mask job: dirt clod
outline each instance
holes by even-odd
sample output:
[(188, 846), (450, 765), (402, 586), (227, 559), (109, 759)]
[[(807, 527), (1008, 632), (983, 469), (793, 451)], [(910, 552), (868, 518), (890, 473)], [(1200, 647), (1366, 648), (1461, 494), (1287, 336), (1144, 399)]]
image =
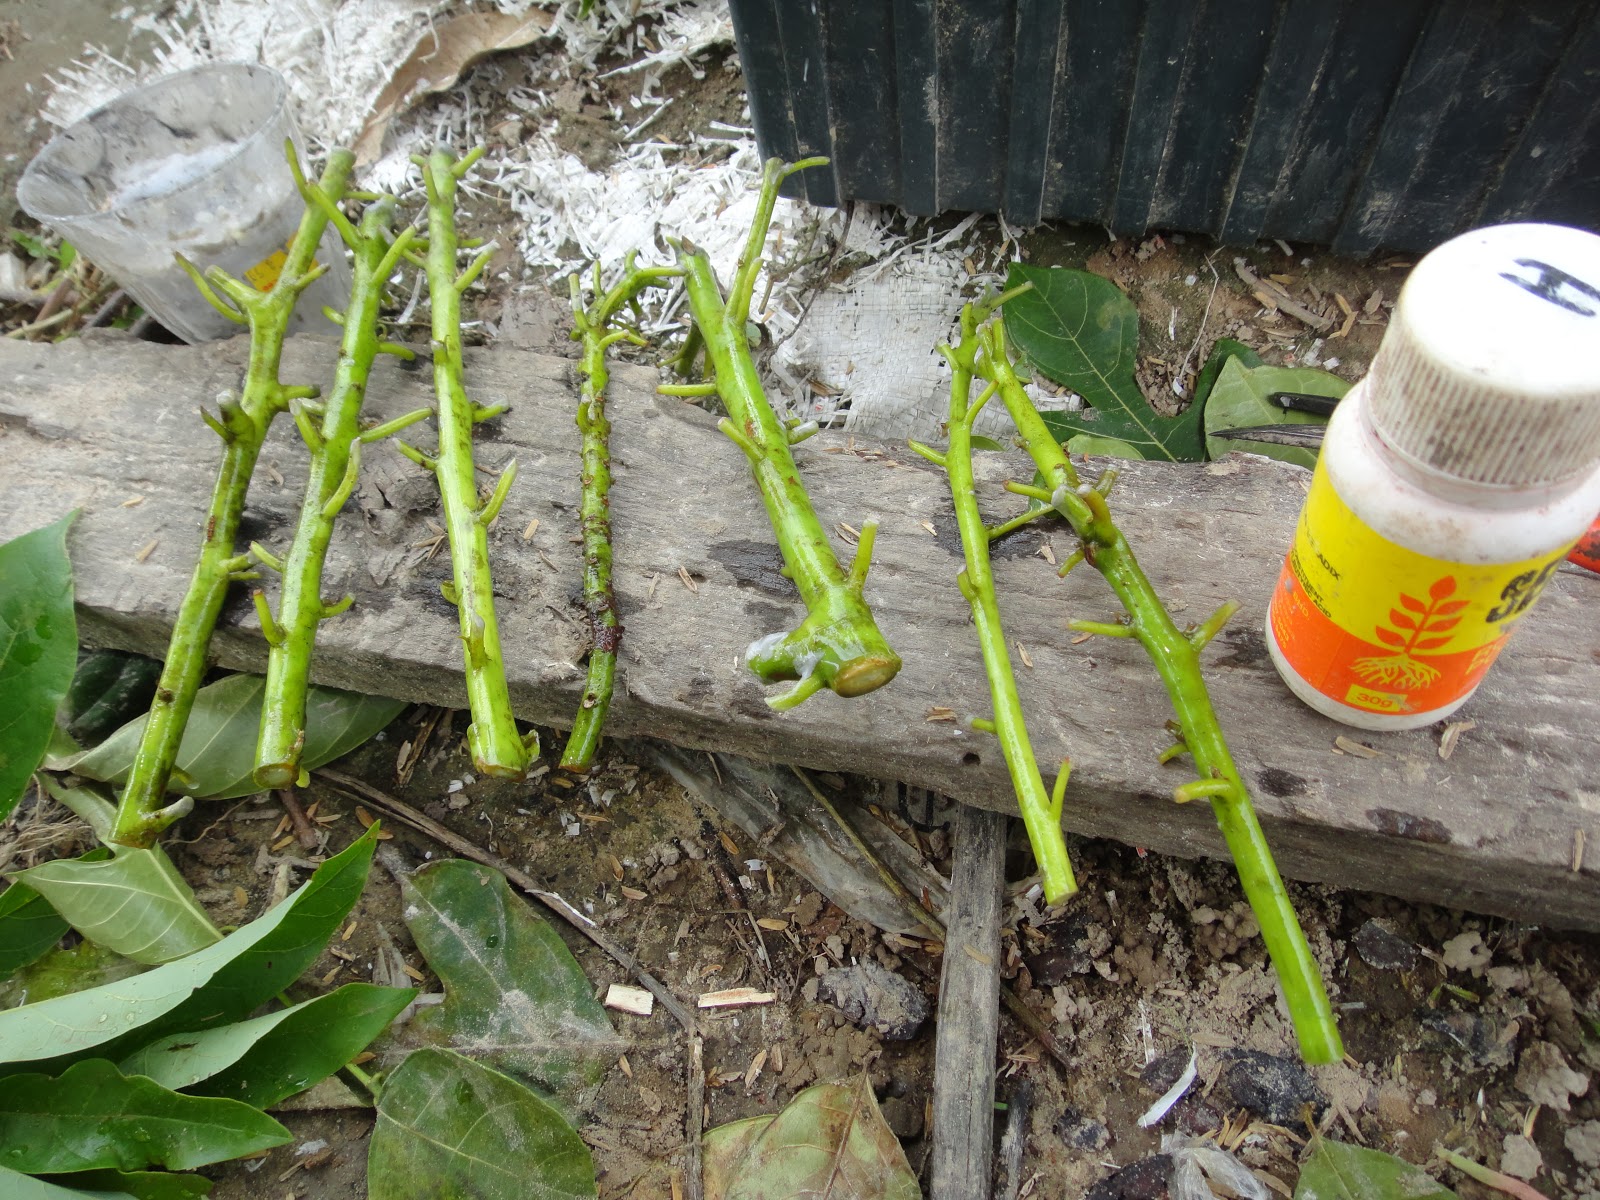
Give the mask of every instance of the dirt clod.
[(1600, 1168), (1600, 1120), (1591, 1120), (1573, 1126), (1566, 1131), (1564, 1137), (1564, 1145), (1575, 1160), (1586, 1167)]
[(1231, 1059), (1222, 1079), (1238, 1105), (1274, 1124), (1291, 1126), (1299, 1123), (1304, 1107), (1309, 1104), (1318, 1120), (1328, 1107), (1327, 1099), (1303, 1065), (1297, 1060), (1255, 1051), (1234, 1051), (1224, 1057)]
[(908, 1040), (916, 1035), (928, 1015), (928, 1003), (920, 990), (903, 977), (869, 960), (846, 967), (829, 969), (818, 980), (818, 996), (838, 1008), (851, 1022), (864, 1029), (873, 1029), (889, 1041)]
[(1417, 950), (1413, 944), (1395, 933), (1384, 924), (1376, 919), (1369, 919), (1360, 929), (1353, 940), (1355, 948), (1363, 961), (1376, 969), (1408, 971), (1414, 969), (1417, 959)]
[(1543, 1165), (1542, 1155), (1537, 1146), (1527, 1137), (1520, 1134), (1511, 1134), (1504, 1137), (1500, 1169), (1503, 1173), (1519, 1179), (1530, 1180), (1536, 1176)]
[(1585, 1094), (1590, 1083), (1587, 1076), (1571, 1068), (1560, 1048), (1549, 1042), (1537, 1042), (1523, 1054), (1515, 1076), (1515, 1085), (1522, 1094), (1535, 1103), (1566, 1112), (1570, 1110), (1570, 1097)]

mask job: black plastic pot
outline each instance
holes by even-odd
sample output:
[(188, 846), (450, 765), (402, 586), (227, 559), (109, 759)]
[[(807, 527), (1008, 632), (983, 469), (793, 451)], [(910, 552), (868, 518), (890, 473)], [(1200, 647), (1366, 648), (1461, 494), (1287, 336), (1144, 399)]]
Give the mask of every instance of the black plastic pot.
[(1540, 220), (1600, 228), (1600, 0), (731, 0), (758, 140), (765, 153), (791, 158), (824, 153), (833, 165), (793, 180), (812, 202), (878, 201), (924, 215), (951, 210), (999, 211), (1023, 226), (1054, 219), (1104, 224), (1121, 235), (1156, 229), (1204, 232), (1234, 244), (1270, 237), (1325, 243), (1344, 253), (1424, 250), (1467, 228), (1510, 220)]

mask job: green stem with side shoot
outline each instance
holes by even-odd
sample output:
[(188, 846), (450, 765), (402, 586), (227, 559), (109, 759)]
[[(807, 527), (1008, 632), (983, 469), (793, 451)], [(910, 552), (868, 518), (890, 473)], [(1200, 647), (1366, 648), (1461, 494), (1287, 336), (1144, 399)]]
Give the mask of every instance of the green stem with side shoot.
[(592, 764), (613, 692), (617, 649), (623, 634), (612, 583), (612, 553), (609, 502), (611, 479), (609, 440), (611, 424), (606, 414), (606, 392), (609, 381), (605, 352), (618, 341), (644, 342), (634, 331), (610, 329), (611, 321), (646, 288), (683, 274), (674, 267), (637, 268), (630, 255), (622, 276), (609, 291), (602, 292), (598, 262), (594, 271), (594, 304), (584, 307), (581, 282), (576, 274), (570, 278), (575, 325), (572, 337), (582, 343), (580, 399), (576, 419), (582, 438), (582, 489), (580, 526), (583, 543), (585, 601), (591, 629), (587, 680), (582, 700), (560, 764), (564, 770), (585, 774)]
[(965, 567), (957, 576), (958, 586), (971, 608), (992, 699), (993, 718), (977, 726), (996, 735), (1001, 745), (1027, 833), (1039, 866), (1046, 902), (1053, 905), (1078, 891), (1062, 833), (1061, 812), (1071, 762), (1062, 761), (1053, 792), (1047, 792), (1029, 739), (1001, 620), (989, 552), (989, 543), (1015, 526), (1014, 521), (993, 529), (985, 525), (977, 504), (972, 459), (973, 422), (997, 390), (992, 384), (969, 404), (977, 346), (966, 338), (958, 348), (945, 345), (939, 349), (952, 367), (947, 448), (942, 454), (914, 441), (910, 447), (946, 471), (964, 551)]
[(406, 454), (434, 473), (440, 490), (454, 580), (441, 590), (458, 609), (471, 721), (467, 745), (479, 774), (516, 780), (525, 776), (532, 756), (538, 755), (538, 734), (532, 731), (525, 737), (517, 730), (510, 703), (495, 610), (488, 550), (488, 528), (498, 514), (516, 475), (516, 462), (506, 465), (489, 500), (479, 501), (472, 447), (473, 426), (504, 411), (502, 407), (484, 408), (470, 401), (464, 389), (459, 297), (487, 264), (493, 249), (484, 248), (465, 270), (457, 274), (458, 237), (455, 224), (455, 197), (459, 181), (483, 153), (481, 146), (458, 161), (444, 149), (412, 159), (422, 168), (426, 188), (429, 223), (426, 268), (431, 309), (433, 358), (439, 440), (438, 454), (431, 458), (401, 443)]
[[(250, 328), (249, 361), (242, 393), (219, 397), (219, 416), (201, 415), (224, 444), (224, 454), (204, 528), (198, 564), (178, 613), (152, 707), (118, 806), (112, 841), (147, 848), (166, 827), (191, 809), (192, 797), (166, 801), (185, 726), (206, 671), (210, 638), (230, 583), (256, 577), (249, 555), (235, 553), (236, 536), (249, 485), (265, 435), (274, 418), (294, 402), (310, 402), (318, 393), (316, 388), (285, 386), (278, 377), (282, 348), (293, 307), (301, 292), (325, 271), (313, 261), (329, 217), (322, 208), (311, 205), (303, 215), (276, 283), (263, 294), (212, 265), (203, 275), (185, 260), (179, 260), (208, 301), (227, 317)], [(347, 151), (332, 152), (317, 187), (334, 203), (343, 197), (354, 159)], [(293, 162), (292, 143), (285, 148)]]
[(975, 371), (996, 388), (1046, 485), (1042, 489), (1008, 484), (1008, 489), (1046, 503), (1067, 519), (1082, 544), (1062, 573), (1084, 560), (1102, 574), (1126, 610), (1118, 622), (1068, 622), (1069, 629), (1139, 640), (1158, 671), (1176, 715), (1180, 748), (1193, 758), (1199, 778), (1173, 790), (1179, 804), (1202, 798), (1210, 800), (1277, 973), (1304, 1059), (1311, 1063), (1339, 1062), (1344, 1052), (1319, 969), (1310, 951), (1250, 799), (1227, 745), (1200, 670), (1200, 653), (1238, 606), (1230, 601), (1192, 631), (1181, 631), (1168, 613), (1110, 514), (1106, 499), (1116, 474), (1108, 470), (1095, 485), (1081, 483), (1066, 453), (1051, 434), (1023, 388), (1009, 356), (1001, 317), (985, 321), (992, 305), (964, 307), (961, 342), (976, 344)]
[(767, 701), (775, 710), (794, 707), (826, 686), (842, 697), (858, 696), (889, 683), (902, 664), (878, 628), (863, 594), (877, 523), (863, 523), (850, 572), (842, 570), (798, 473), (790, 447), (816, 430), (814, 425), (784, 426), (766, 399), (751, 353), (746, 330), (756, 278), (779, 186), (790, 174), (827, 161), (813, 158), (789, 166), (775, 158), (766, 163), (757, 211), (728, 296), (725, 300), (708, 257), (684, 243), (680, 254), (690, 311), (714, 378), (716, 390), (729, 414), (718, 426), (744, 453), (749, 461), (785, 563), (784, 573), (794, 581), (809, 614), (796, 629), (761, 638), (747, 650), (747, 665), (765, 682), (796, 680), (794, 688)]
[(334, 384), (324, 404), (320, 429), (303, 403), (290, 408), (310, 452), (310, 475), (292, 547), (281, 563), (282, 583), (278, 615), (274, 618), (260, 589), (253, 594), (270, 652), (253, 778), (265, 789), (295, 786), (306, 735), (305, 725), (310, 663), (319, 624), (350, 607), (352, 596), (330, 605), (321, 596), (323, 568), (336, 517), (354, 489), (359, 473), (362, 444), (432, 414), (422, 409), (363, 434), (358, 424), (371, 366), (378, 353), (389, 352), (410, 361), (412, 351), (380, 341), (377, 320), (385, 286), (416, 233), (409, 227), (390, 243), (395, 201), (385, 196), (368, 207), (357, 229), (320, 190), (300, 177), (301, 192), (309, 207), (321, 207), (353, 253), (352, 297), (341, 319), (343, 334)]

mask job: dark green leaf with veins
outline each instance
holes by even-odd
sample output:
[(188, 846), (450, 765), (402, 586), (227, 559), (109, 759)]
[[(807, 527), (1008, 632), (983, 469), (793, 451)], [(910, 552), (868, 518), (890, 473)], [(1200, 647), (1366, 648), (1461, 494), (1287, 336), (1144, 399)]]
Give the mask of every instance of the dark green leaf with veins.
[(1058, 268), (1036, 268), (1013, 263), (1007, 279), (1008, 290), (1030, 282), (1033, 286), (1004, 305), (1006, 329), (1012, 341), (1039, 372), (1080, 395), (1094, 411), (1073, 413), (1054, 411), (1042, 414), (1059, 442), (1075, 434), (1118, 439), (1132, 445), (1144, 459), (1179, 461), (1204, 461), (1199, 408), (1193, 405), (1176, 417), (1161, 416), (1146, 400), (1135, 378), (1139, 325), (1137, 308), (1116, 285), (1092, 273)]
[(0, 1145), (6, 1166), (28, 1173), (63, 1172), (109, 1168), (131, 1172), (154, 1166), (183, 1170), (248, 1154), (293, 1140), (288, 1130), (262, 1112), (234, 1100), (180, 1095), (139, 1076), (124, 1076), (109, 1062), (94, 1058), (74, 1065), (58, 1078), (35, 1074), (14, 1075), (0, 1081)]
[(375, 845), (375, 826), (344, 851), (320, 865), (310, 880), (283, 902), (213, 945), (135, 977), (0, 1013), (0, 1074), (25, 1070), (54, 1072), (91, 1053), (119, 1061), (138, 1047), (167, 1033), (210, 1028), (239, 1020), (291, 983), (313, 962), (360, 896)]
[(14, 809), (51, 740), (57, 710), (69, 687), (76, 666), (77, 646), (71, 567), (66, 550), (66, 533), (76, 514), (0, 545), (0, 821)]
[(147, 1045), (119, 1064), (125, 1073), (144, 1075), (171, 1089), (234, 1099), (265, 1110), (322, 1080), (359, 1054), (416, 995), (416, 989), (397, 989), (352, 982), (328, 994), (253, 1019), (214, 1029), (168, 1035)]

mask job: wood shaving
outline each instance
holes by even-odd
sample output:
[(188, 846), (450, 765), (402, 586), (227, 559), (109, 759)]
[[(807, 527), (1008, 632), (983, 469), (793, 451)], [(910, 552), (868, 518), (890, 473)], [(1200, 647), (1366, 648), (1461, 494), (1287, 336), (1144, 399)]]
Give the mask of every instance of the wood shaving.
[(681, 582), (692, 594), (698, 594), (698, 585), (686, 568), (680, 565), (677, 572)]
[(954, 722), (957, 716), (953, 709), (941, 706), (933, 706), (928, 709), (925, 718), (925, 722)]
[(1340, 752), (1363, 758), (1370, 759), (1385, 757), (1383, 752), (1342, 735), (1335, 738), (1335, 752)]
[(698, 997), (697, 1006), (702, 1009), (714, 1009), (773, 1004), (776, 999), (776, 994), (747, 987), (741, 987), (703, 993)]
[(1476, 720), (1465, 720), (1457, 722), (1449, 722), (1442, 733), (1438, 750), (1439, 759), (1447, 760), (1451, 757), (1462, 735), (1476, 727)]
[[(645, 989), (624, 984), (613, 983), (608, 987), (603, 1003), (605, 1007), (639, 1016), (647, 1017), (652, 1015), (655, 999), (652, 993)], [(619, 1064), (631, 1079), (632, 1073), (624, 1057)]]

